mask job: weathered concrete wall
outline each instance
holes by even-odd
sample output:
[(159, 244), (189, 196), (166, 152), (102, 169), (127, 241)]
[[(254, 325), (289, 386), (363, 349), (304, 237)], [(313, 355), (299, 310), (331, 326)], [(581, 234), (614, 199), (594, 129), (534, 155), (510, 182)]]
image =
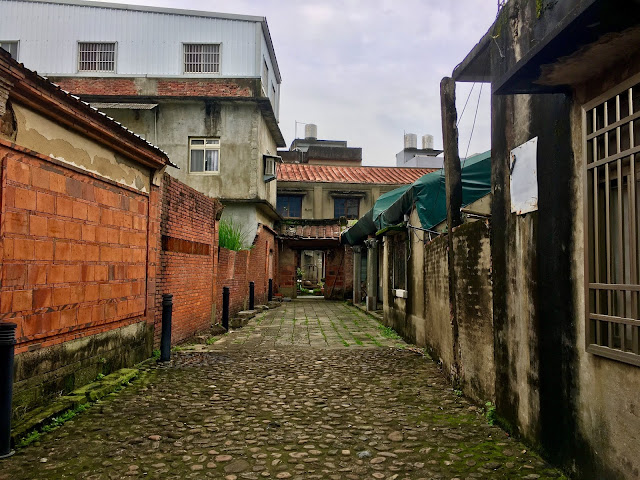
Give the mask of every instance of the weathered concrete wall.
[[(584, 158), (582, 149), (581, 104), (639, 71), (638, 53), (629, 52), (630, 56), (623, 65), (609, 66), (606, 71), (614, 73), (596, 76), (588, 85), (575, 85), (572, 94), (496, 96), (492, 98), (492, 182), (494, 191), (492, 210), (492, 248), (494, 283), (493, 294), (496, 372), (496, 403), (503, 422), (541, 448), (548, 458), (574, 472), (578, 478), (627, 479), (638, 478), (640, 467), (638, 454), (640, 423), (637, 413), (637, 392), (640, 385), (640, 375), (637, 367), (592, 355), (585, 351), (583, 183)], [(553, 29), (574, 2), (549, 3), (541, 16), (534, 1), (511, 1), (501, 13), (492, 31), (501, 50), (492, 47), (492, 71), (497, 79), (523, 57), (535, 42)], [(510, 213), (509, 150), (537, 136), (539, 211), (523, 216)]]
[(19, 104), (13, 104), (13, 108), (17, 125), (15, 143), (40, 153), (135, 189), (148, 193), (150, 180), (149, 169), (136, 164), (109, 149), (82, 135), (71, 131), (49, 119)]
[(447, 248), (447, 236), (441, 236), (424, 245), (424, 291), (425, 315), (424, 336), (426, 345), (435, 359), (441, 361), (446, 372), (451, 371), (454, 364), (453, 345), (453, 334), (451, 326), (451, 318), (449, 294), (449, 273)]
[[(124, 109), (105, 109), (106, 113), (141, 135), (164, 150), (179, 169), (169, 168), (169, 174), (209, 197), (227, 199), (259, 199), (268, 201), (275, 209), (276, 193), (275, 182), (264, 183), (263, 178), (263, 153), (277, 154), (275, 142), (257, 105), (251, 102), (227, 101), (162, 100), (153, 111), (132, 111)], [(189, 137), (220, 137), (219, 173), (189, 173)]]
[(461, 225), (453, 232), (453, 251), (456, 273), (455, 298), (458, 323), (460, 358), (460, 380), (465, 394), (480, 402), (493, 401), (495, 397), (495, 372), (493, 334), (492, 284), (491, 275), (490, 229), (488, 224), (482, 220)]
[[(479, 402), (493, 401), (495, 397), (495, 377), (492, 296), (491, 261), (488, 223), (482, 221), (472, 221), (457, 228), (453, 233), (453, 252), (449, 252), (446, 235), (429, 242), (427, 232), (411, 231), (409, 241), (410, 249), (407, 253), (407, 299), (394, 294), (391, 283), (394, 244), (407, 241), (407, 234), (403, 233), (385, 236), (383, 269), (384, 289), (384, 322), (398, 332), (403, 338), (420, 346), (426, 346), (443, 364), (445, 371), (452, 372), (452, 378), (464, 391), (467, 395)], [(448, 261), (450, 253), (453, 255), (456, 281), (455, 290), (450, 293)], [(451, 302), (455, 302), (458, 322), (458, 334), (456, 338), (451, 319)], [(414, 209), (410, 217), (412, 225), (420, 224)], [(458, 343), (458, 357), (453, 353)], [(460, 371), (459, 377), (453, 376), (456, 370)]]

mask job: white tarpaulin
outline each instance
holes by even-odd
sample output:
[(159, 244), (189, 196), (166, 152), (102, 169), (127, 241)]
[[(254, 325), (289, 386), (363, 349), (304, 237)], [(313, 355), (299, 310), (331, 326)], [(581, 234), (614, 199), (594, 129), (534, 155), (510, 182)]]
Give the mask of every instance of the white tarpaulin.
[(538, 137), (536, 137), (510, 151), (510, 181), (511, 203), (511, 212), (519, 215), (538, 210), (537, 156), (537, 145)]

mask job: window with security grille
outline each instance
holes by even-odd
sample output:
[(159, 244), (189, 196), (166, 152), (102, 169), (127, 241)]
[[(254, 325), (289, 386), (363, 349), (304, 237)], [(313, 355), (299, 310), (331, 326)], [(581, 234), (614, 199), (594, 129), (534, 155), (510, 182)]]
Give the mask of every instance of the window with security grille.
[(359, 218), (359, 208), (360, 198), (350, 198), (347, 197), (343, 198), (334, 198), (334, 218), (346, 217), (348, 219), (355, 219)]
[(637, 214), (640, 208), (639, 182), (640, 170), (640, 76), (636, 76), (589, 103), (583, 106), (585, 214), (585, 274), (587, 351), (640, 366), (639, 332), (640, 328), (640, 279), (639, 246), (640, 232)]
[(189, 173), (219, 173), (220, 147), (220, 140), (213, 138), (191, 138), (189, 144), (190, 166)]
[(220, 44), (184, 44), (184, 73), (212, 73), (216, 74), (220, 73)]
[(78, 45), (78, 71), (83, 72), (115, 72), (116, 62), (116, 43), (96, 43), (80, 42)]

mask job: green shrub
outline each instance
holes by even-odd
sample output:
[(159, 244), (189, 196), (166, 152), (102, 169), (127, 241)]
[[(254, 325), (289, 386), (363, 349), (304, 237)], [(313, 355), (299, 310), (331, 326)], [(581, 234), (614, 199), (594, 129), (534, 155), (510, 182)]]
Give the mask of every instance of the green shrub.
[(246, 243), (246, 235), (241, 226), (234, 223), (232, 219), (227, 220), (221, 220), (219, 224), (219, 246), (228, 250), (239, 251), (247, 248)]

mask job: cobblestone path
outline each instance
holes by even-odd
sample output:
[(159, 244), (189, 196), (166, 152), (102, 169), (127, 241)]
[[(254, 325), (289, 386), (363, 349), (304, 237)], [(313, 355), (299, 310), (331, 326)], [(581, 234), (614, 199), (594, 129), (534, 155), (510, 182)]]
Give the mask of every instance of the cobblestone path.
[(435, 364), (387, 335), (372, 319), (346, 305), (319, 301), (298, 301), (260, 315), (241, 330), (225, 336), (203, 350), (180, 351), (168, 365), (150, 367), (146, 375), (118, 394), (98, 404), (0, 464), (0, 479), (52, 479), (75, 478), (98, 479), (138, 478), (293, 479), (531, 479), (563, 478), (536, 455), (497, 428), (488, 425), (480, 410), (450, 389)]

